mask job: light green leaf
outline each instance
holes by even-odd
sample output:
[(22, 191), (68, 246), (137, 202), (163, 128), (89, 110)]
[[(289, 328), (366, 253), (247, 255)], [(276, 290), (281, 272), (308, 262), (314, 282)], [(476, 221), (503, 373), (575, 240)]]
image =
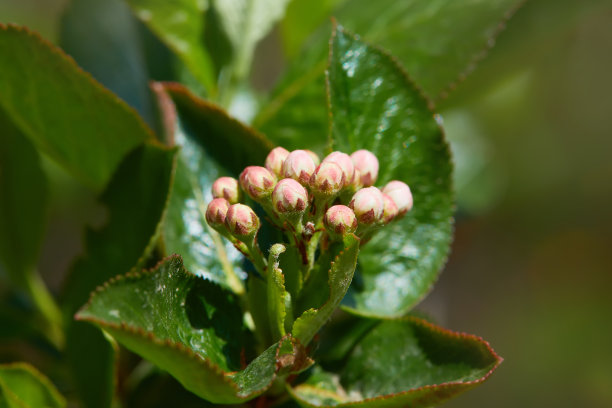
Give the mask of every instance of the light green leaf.
[[(172, 99), (176, 108), (176, 113), (167, 111), (165, 115), (176, 115), (173, 143), (181, 147), (175, 177), (175, 181), (170, 199), (167, 217), (164, 226), (164, 242), (167, 253), (177, 253), (183, 256), (186, 267), (194, 273), (215, 281), (239, 293), (243, 291), (241, 279), (245, 276), (241, 270), (242, 256), (228, 241), (221, 238), (205, 221), (205, 213), (208, 202), (212, 199), (211, 186), (215, 179), (221, 176), (230, 175), (236, 177), (247, 165), (262, 165), (268, 152), (273, 146), (267, 139), (229, 116), (220, 108), (195, 96), (184, 87), (178, 84), (164, 84), (165, 91)], [(166, 94), (160, 89), (158, 85), (160, 99)]]
[(126, 0), (135, 13), (183, 62), (194, 76), (205, 88), (209, 95), (216, 95), (216, 82), (213, 64), (204, 46), (204, 33), (205, 13), (208, 7), (208, 0)]
[(32, 140), (37, 148), (51, 157), (69, 171), (96, 189), (104, 187), (120, 162), (127, 153), (145, 140), (152, 139), (153, 135), (135, 112), (116, 96), (94, 81), (60, 50), (25, 28), (0, 25), (0, 107), (20, 131)]
[(0, 364), (0, 406), (8, 408), (62, 408), (66, 406), (66, 401), (59, 393), (51, 382), (51, 381), (30, 365), (26, 363)]
[(317, 308), (311, 308), (307, 310), (295, 321), (292, 331), (292, 335), (306, 345), (310, 342), (316, 333), (325, 325), (344, 297), (351, 283), (355, 269), (359, 248), (360, 240), (354, 235), (348, 234), (344, 237), (344, 241), (339, 247), (340, 249), (334, 257), (329, 270), (327, 283), (329, 291), (329, 295), (325, 303)]
[(221, 23), (233, 47), (233, 72), (238, 79), (244, 78), (248, 75), (256, 45), (271, 29), (276, 22), (283, 17), (288, 0), (213, 0), (214, 7), (221, 18)]
[(193, 275), (185, 269), (179, 256), (175, 255), (164, 260), (154, 270), (132, 273), (113, 279), (93, 294), (91, 300), (77, 315), (78, 319), (92, 322), (105, 330), (125, 346), (170, 373), (189, 390), (214, 403), (236, 403), (253, 398), (263, 392), (271, 385), (280, 369), (284, 367), (283, 362), (291, 360), (291, 364), (285, 368), (291, 371), (296, 368), (295, 359), (290, 358), (298, 351), (291, 338), (284, 338), (278, 343), (271, 346), (242, 370), (240, 361), (251, 358), (252, 337), (245, 325), (239, 299), (232, 293), (212, 282)]
[(302, 407), (329, 407), (398, 408), (402, 407), (421, 408), (434, 406), (456, 395), (482, 384), (499, 365), (502, 360), (484, 340), (475, 336), (452, 332), (413, 317), (403, 319), (375, 322), (347, 352), (339, 364), (329, 372), (319, 368), (313, 371), (308, 379), (289, 391)]
[(268, 311), (272, 336), (276, 340), (282, 337), (286, 334), (286, 325), (290, 330), (293, 319), (292, 314), (291, 296), (285, 288), (285, 278), (283, 272), (279, 267), (278, 256), (286, 250), (283, 244), (275, 244), (270, 250), (270, 255), (268, 263), (267, 288)]
[(391, 180), (402, 180), (410, 186), (414, 199), (414, 208), (401, 219), (382, 229), (362, 249), (358, 265), (358, 273), (344, 303), (348, 310), (367, 316), (397, 316), (405, 314), (431, 289), (448, 254), (452, 231), (453, 198), (451, 183), (452, 166), (447, 145), (427, 101), (390, 56), (366, 43), (339, 27), (333, 37), (328, 78), (332, 122), (331, 135), (334, 149), (347, 152), (365, 148), (381, 159), (377, 185), (381, 187)]

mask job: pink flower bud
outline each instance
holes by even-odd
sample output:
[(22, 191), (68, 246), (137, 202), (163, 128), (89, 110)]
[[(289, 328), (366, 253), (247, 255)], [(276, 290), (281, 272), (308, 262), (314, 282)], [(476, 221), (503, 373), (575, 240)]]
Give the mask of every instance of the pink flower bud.
[(332, 162), (337, 164), (342, 170), (344, 174), (345, 179), (344, 186), (347, 186), (353, 183), (354, 177), (354, 167), (353, 163), (351, 159), (347, 154), (337, 151), (330, 154), (324, 158), (323, 162)]
[(226, 215), (231, 204), (224, 198), (215, 198), (208, 204), (205, 216), (207, 222), (210, 226), (214, 228), (218, 228), (224, 226), (225, 224)]
[(305, 188), (298, 182), (290, 178), (286, 178), (278, 182), (272, 194), (272, 202), (275, 210), (280, 213), (300, 213), (305, 211), (308, 201), (308, 194)]
[(402, 215), (411, 210), (413, 203), (413, 198), (409, 186), (404, 183), (400, 181), (395, 180), (390, 182), (382, 189), (383, 193), (387, 194), (395, 203), (399, 211), (398, 215)]
[(289, 151), (288, 151), (282, 147), (277, 147), (270, 151), (270, 152), (266, 158), (265, 163), (265, 167), (272, 173), (278, 177), (282, 177), (282, 167), (285, 160), (289, 154)]
[(379, 169), (379, 164), (378, 160), (374, 154), (367, 150), (358, 150), (350, 156), (354, 165), (355, 169), (359, 171), (359, 175), (361, 184), (366, 187), (372, 186), (375, 182), (377, 178)]
[(243, 190), (254, 200), (259, 201), (270, 196), (276, 183), (276, 177), (265, 168), (258, 166), (247, 166), (240, 175), (240, 184)]
[(214, 198), (224, 198), (230, 202), (230, 204), (234, 204), (240, 201), (240, 191), (237, 180), (231, 177), (221, 177), (214, 182), (212, 186), (212, 193)]
[(336, 205), (329, 208), (326, 213), (324, 218), (324, 222), (327, 229), (336, 234), (340, 234), (341, 235), (354, 232), (357, 228), (358, 223), (354, 212), (349, 207), (342, 205)]
[(393, 220), (397, 216), (399, 212), (397, 206), (390, 196), (384, 193), (383, 194), (384, 203), (383, 214), (383, 224), (387, 224)]
[(231, 234), (239, 238), (249, 237), (255, 234), (259, 228), (260, 224), (259, 219), (253, 210), (249, 206), (242, 204), (233, 204), (228, 209), (225, 221), (226, 226)]
[(310, 180), (310, 185), (313, 191), (320, 194), (329, 196), (337, 194), (341, 190), (344, 185), (344, 174), (339, 166), (333, 162), (324, 162), (317, 167)]
[(349, 206), (354, 212), (359, 222), (365, 224), (372, 224), (381, 220), (382, 218), (384, 206), (384, 199), (380, 190), (375, 187), (367, 187), (356, 192), (351, 199)]
[(309, 180), (315, 169), (315, 164), (311, 156), (304, 150), (295, 150), (288, 155), (283, 164), (282, 173), (283, 177), (287, 178), (291, 178), (298, 181), (304, 185), (308, 184)]
[(320, 163), (321, 162), (320, 159), (316, 153), (310, 150), (305, 150), (310, 156), (312, 158), (315, 165), (316, 166), (318, 166)]

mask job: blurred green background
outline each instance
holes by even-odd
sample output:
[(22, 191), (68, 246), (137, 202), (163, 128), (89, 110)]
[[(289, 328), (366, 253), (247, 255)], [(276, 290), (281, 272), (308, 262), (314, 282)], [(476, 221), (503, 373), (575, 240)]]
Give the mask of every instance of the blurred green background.
[[(446, 328), (482, 335), (506, 360), (486, 384), (444, 405), (448, 407), (612, 407), (612, 233), (612, 79), (612, 0), (530, 0), (518, 11), (498, 38), (487, 58), (438, 106), (456, 157), (458, 208), (455, 239), (449, 263), (432, 293), (420, 307)], [(80, 252), (83, 225), (100, 223), (104, 216), (95, 206), (92, 194), (55, 168), (53, 206), (39, 267), (55, 292), (73, 257)], [(67, 2), (63, 0), (0, 0), (0, 21), (27, 25), (56, 43), (59, 37), (61, 16)], [(275, 31), (258, 49), (265, 55), (264, 77), (255, 78), (265, 86), (272, 84), (283, 63)], [(12, 345), (18, 353), (27, 354), (31, 350)]]

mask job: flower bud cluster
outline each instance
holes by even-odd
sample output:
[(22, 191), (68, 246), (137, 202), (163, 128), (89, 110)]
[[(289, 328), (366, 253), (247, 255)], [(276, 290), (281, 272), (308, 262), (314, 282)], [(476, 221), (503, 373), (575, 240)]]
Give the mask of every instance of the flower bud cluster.
[(413, 200), (410, 189), (405, 183), (395, 180), (388, 183), (381, 189), (375, 187), (379, 170), (379, 162), (374, 154), (366, 150), (357, 150), (350, 155), (336, 150), (321, 160), (313, 151), (303, 150), (288, 151), (280, 146), (270, 151), (265, 161), (265, 167), (247, 166), (237, 180), (230, 177), (222, 177), (216, 180), (212, 187), (213, 199), (207, 208), (206, 219), (210, 226), (223, 233), (243, 242), (255, 237), (260, 226), (260, 220), (251, 207), (241, 203), (242, 193), (260, 205), (267, 214), (267, 219), (294, 236), (296, 240), (302, 239), (307, 242), (320, 231), (327, 230), (330, 237), (334, 238), (350, 233), (361, 234), (385, 225), (401, 217), (412, 208)]

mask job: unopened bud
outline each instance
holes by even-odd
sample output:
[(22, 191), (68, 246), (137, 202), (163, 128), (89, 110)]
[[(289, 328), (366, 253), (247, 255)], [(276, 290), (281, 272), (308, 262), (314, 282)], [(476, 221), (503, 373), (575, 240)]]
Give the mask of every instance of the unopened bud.
[(342, 170), (345, 179), (344, 186), (347, 186), (353, 183), (354, 177), (354, 167), (353, 163), (351, 159), (347, 154), (337, 151), (330, 154), (324, 158), (323, 162), (332, 162), (337, 164)]
[(359, 222), (365, 224), (372, 224), (381, 220), (382, 218), (384, 206), (384, 199), (380, 190), (375, 187), (367, 187), (356, 192), (350, 202), (349, 206), (354, 212)]
[(298, 181), (303, 185), (307, 185), (316, 167), (314, 162), (309, 153), (304, 150), (295, 150), (288, 155), (283, 164), (282, 173), (284, 178), (291, 178)]
[(386, 224), (390, 223), (399, 213), (397, 206), (390, 196), (384, 193), (383, 194), (384, 203), (383, 214), (383, 223)]
[(265, 167), (272, 173), (278, 177), (282, 177), (282, 167), (285, 160), (290, 152), (282, 147), (277, 147), (270, 151), (270, 152), (266, 158), (265, 163)]
[(336, 205), (329, 208), (326, 213), (324, 219), (324, 223), (327, 229), (331, 232), (341, 235), (354, 232), (357, 228), (358, 223), (354, 211), (345, 205)]
[(329, 196), (336, 195), (344, 186), (345, 177), (341, 168), (335, 162), (324, 162), (317, 167), (310, 180), (310, 185), (314, 193)]
[(402, 215), (411, 210), (413, 203), (413, 199), (411, 191), (408, 185), (400, 181), (395, 180), (390, 182), (382, 189), (383, 193), (388, 195), (395, 203), (398, 209), (398, 215)]
[(373, 185), (378, 177), (379, 165), (378, 160), (374, 154), (367, 150), (359, 150), (350, 155), (355, 168), (359, 173), (359, 179), (362, 186), (368, 187)]
[(229, 201), (230, 204), (234, 204), (239, 202), (241, 197), (239, 186), (237, 180), (231, 177), (221, 177), (214, 182), (212, 186), (212, 194), (214, 198), (224, 198)]
[(274, 209), (279, 213), (300, 213), (305, 211), (308, 201), (308, 194), (305, 188), (298, 182), (290, 178), (286, 178), (278, 182), (272, 194), (272, 201)]
[(266, 168), (258, 166), (249, 166), (240, 174), (240, 184), (242, 188), (250, 197), (256, 201), (260, 201), (270, 196), (276, 183), (276, 177), (269, 171)]
[(215, 229), (219, 228), (224, 227), (225, 223), (226, 215), (231, 204), (224, 198), (215, 198), (208, 204), (205, 216), (206, 220), (209, 225)]
[(259, 219), (253, 210), (249, 206), (242, 204), (234, 204), (229, 207), (225, 220), (225, 223), (230, 233), (238, 238), (242, 239), (248, 237), (253, 236), (257, 231), (259, 229), (260, 223)]
[(305, 150), (310, 156), (312, 159), (316, 167), (317, 166), (319, 165), (321, 161), (318, 155), (314, 152), (310, 150)]

